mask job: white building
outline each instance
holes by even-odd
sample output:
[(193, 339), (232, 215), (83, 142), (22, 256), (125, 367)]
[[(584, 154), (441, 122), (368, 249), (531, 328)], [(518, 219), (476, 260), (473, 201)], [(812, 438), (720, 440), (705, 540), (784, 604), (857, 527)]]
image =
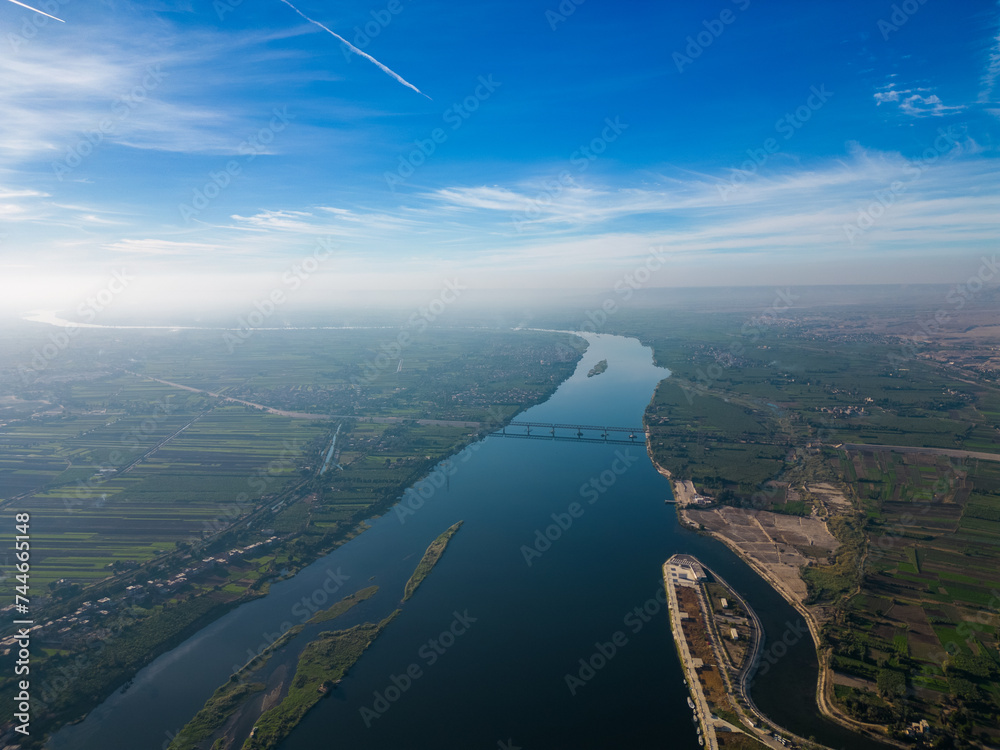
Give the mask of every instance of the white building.
[(696, 586), (698, 582), (706, 579), (706, 575), (700, 563), (692, 557), (685, 555), (676, 555), (667, 561), (667, 569), (672, 581), (677, 584), (692, 587)]

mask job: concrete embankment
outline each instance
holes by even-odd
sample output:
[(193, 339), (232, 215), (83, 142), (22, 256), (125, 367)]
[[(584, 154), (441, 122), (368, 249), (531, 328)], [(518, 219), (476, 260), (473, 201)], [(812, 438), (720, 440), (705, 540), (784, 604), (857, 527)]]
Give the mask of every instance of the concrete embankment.
[(705, 746), (712, 750), (718, 750), (718, 741), (712, 719), (712, 713), (708, 706), (698, 675), (694, 658), (691, 653), (683, 632), (682, 621), (687, 615), (680, 607), (675, 585), (669, 573), (668, 562), (663, 564), (663, 575), (668, 601), (668, 607), (672, 632), (688, 686), (695, 704), (695, 708), (705, 741)]

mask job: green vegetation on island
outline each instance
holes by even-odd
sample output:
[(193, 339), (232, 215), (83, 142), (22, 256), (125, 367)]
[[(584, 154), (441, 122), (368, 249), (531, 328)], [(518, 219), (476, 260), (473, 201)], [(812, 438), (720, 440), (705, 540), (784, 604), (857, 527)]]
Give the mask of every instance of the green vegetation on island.
[[(247, 683), (248, 676), (262, 669), (276, 651), (289, 642), (304, 629), (304, 624), (292, 627), (230, 677), (229, 682), (217, 689), (205, 705), (172, 741), (168, 750), (198, 750), (204, 742), (220, 730), (229, 718), (244, 706), (249, 698), (265, 689), (264, 682)], [(361, 602), (373, 596), (378, 590), (378, 586), (370, 586), (345, 597), (330, 607), (315, 614), (306, 624), (322, 623), (339, 617)]]
[(264, 690), (266, 685), (258, 682), (250, 683), (231, 681), (216, 690), (212, 696), (195, 716), (174, 738), (167, 750), (198, 750), (203, 742), (215, 734), (236, 711), (252, 696)]
[(608, 367), (608, 363), (607, 359), (603, 359), (589, 370), (587, 376), (589, 378), (604, 373)]
[(299, 659), (297, 669), (287, 694), (278, 705), (264, 713), (256, 724), (252, 734), (243, 745), (243, 750), (269, 750), (277, 746), (292, 730), (313, 706), (321, 700), (346, 673), (378, 635), (400, 611), (396, 610), (379, 624), (364, 623), (345, 630), (320, 633), (318, 638), (305, 647)]
[[(569, 334), (434, 329), (410, 335), (403, 362), (382, 362), (380, 345), (398, 334), (392, 329), (325, 331), (259, 331), (227, 348), (220, 330), (146, 331), (83, 329), (61, 356), (32, 366), (51, 329), (36, 323), (0, 330), (0, 472), (5, 478), (5, 511), (32, 513), (32, 584), (38, 587), (37, 616), (51, 622), (31, 666), (39, 681), (67, 686), (37, 697), (28, 747), (40, 747), (49, 732), (81, 717), (158, 655), (238, 604), (265, 594), (270, 582), (292, 574), (361, 531), (363, 521), (384, 511), (439, 463), (530, 406), (545, 400), (574, 370), (586, 342)], [(15, 695), (16, 681), (0, 675), (0, 699)], [(337, 426), (342, 424), (329, 470), (320, 472)]]
[(376, 584), (351, 594), (329, 608), (316, 613), (313, 617), (308, 620), (307, 624), (316, 624), (326, 622), (335, 619), (345, 613), (357, 604), (370, 598), (376, 594), (379, 588)]
[(405, 587), (403, 601), (408, 600), (438, 562), (443, 554), (450, 540), (462, 525), (464, 521), (459, 521), (442, 533), (430, 544)]

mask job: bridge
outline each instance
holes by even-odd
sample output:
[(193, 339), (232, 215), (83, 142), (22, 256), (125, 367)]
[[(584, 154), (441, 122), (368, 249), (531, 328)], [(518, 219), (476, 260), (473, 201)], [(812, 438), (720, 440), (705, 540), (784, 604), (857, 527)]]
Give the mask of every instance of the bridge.
[(494, 432), (490, 436), (527, 439), (558, 440), (569, 440), (577, 442), (597, 442), (615, 444), (632, 444), (645, 441), (645, 429), (641, 427), (625, 427), (518, 421), (514, 421)]

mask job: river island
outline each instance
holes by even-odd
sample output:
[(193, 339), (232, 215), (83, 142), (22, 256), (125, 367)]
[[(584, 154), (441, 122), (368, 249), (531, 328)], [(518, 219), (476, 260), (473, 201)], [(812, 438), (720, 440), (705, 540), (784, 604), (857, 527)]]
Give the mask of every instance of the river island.
[(741, 748), (766, 746), (777, 749), (789, 747), (820, 748), (824, 746), (797, 736), (766, 718), (755, 705), (747, 686), (757, 666), (764, 639), (762, 626), (752, 608), (728, 583), (693, 555), (676, 554), (663, 563), (663, 580), (666, 589), (671, 628), (690, 694), (688, 702), (698, 726), (698, 743), (712, 750), (734, 747)]
[(603, 359), (588, 371), (587, 378), (602, 374), (607, 370), (608, 366), (608, 359)]
[[(293, 679), (286, 681), (281, 667), (266, 677), (261, 676), (270, 659), (303, 631), (305, 627), (335, 620), (378, 592), (379, 586), (370, 586), (344, 598), (329, 608), (316, 613), (306, 622), (293, 627), (232, 675), (226, 684), (218, 688), (202, 709), (181, 731), (169, 746), (169, 750), (217, 750), (241, 748), (245, 750), (270, 750), (278, 746), (321, 699), (332, 692), (368, 647), (401, 611), (398, 607), (378, 623), (364, 622), (345, 629), (321, 632), (300, 651)], [(408, 600), (440, 561), (446, 547), (464, 522), (459, 520), (431, 542), (406, 585), (403, 600)], [(243, 727), (248, 717), (256, 717), (247, 737)]]

